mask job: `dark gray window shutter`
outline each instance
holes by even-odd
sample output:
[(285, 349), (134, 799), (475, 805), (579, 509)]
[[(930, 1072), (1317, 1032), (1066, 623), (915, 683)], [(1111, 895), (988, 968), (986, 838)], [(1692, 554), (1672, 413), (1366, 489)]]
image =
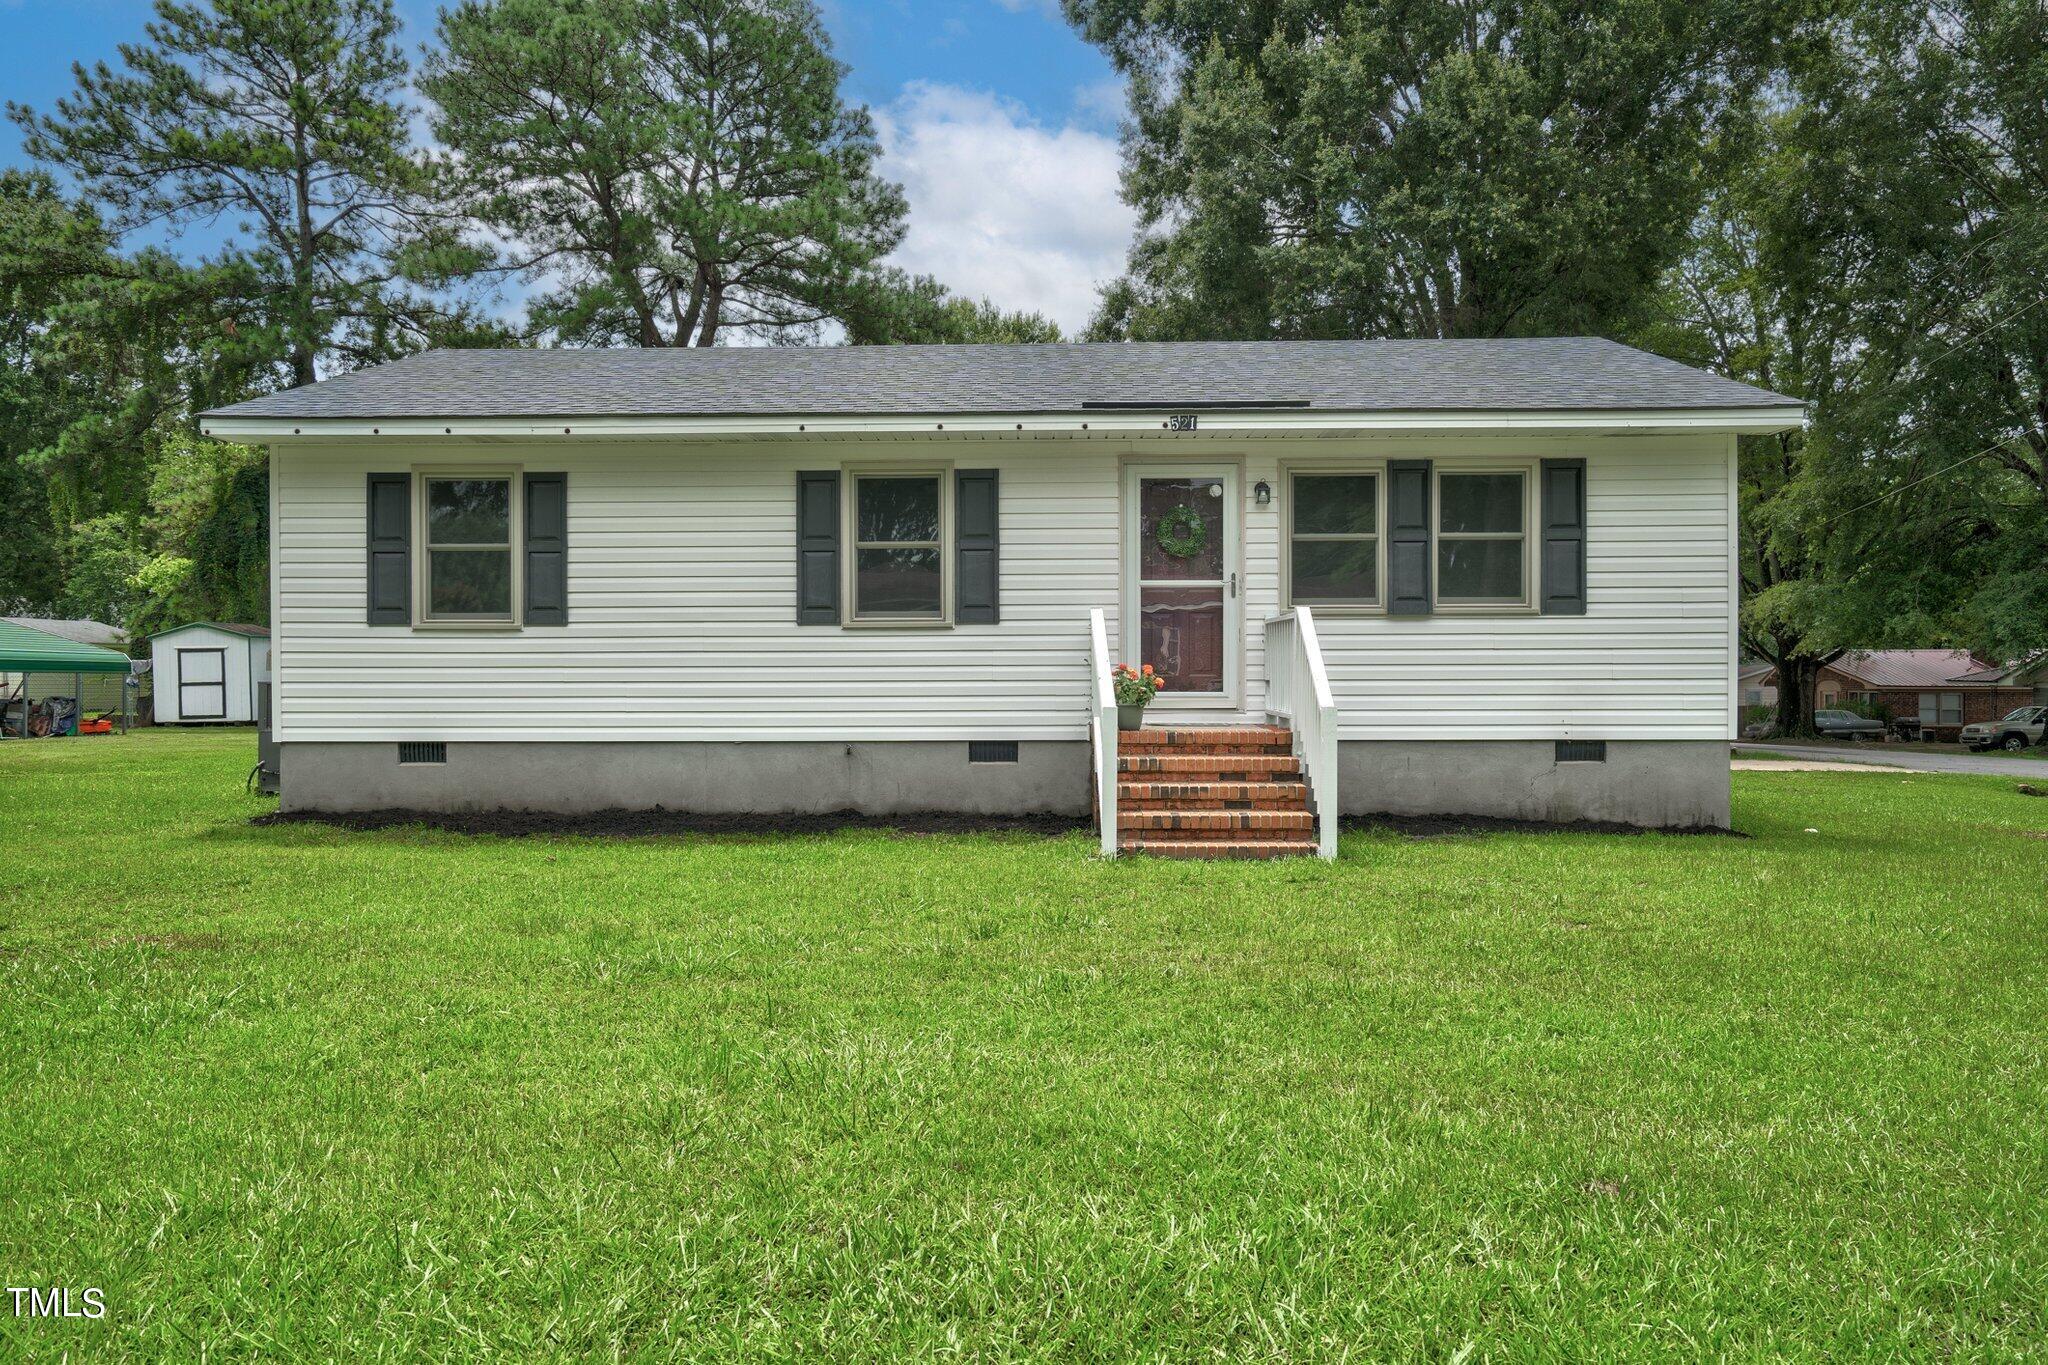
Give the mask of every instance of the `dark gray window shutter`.
[(372, 626), (409, 626), (411, 610), (410, 537), (411, 531), (410, 500), (411, 475), (401, 474), (369, 474), (367, 481), (367, 623)]
[(530, 474), (525, 475), (525, 577), (524, 624), (531, 626), (562, 626), (567, 624), (566, 562), (567, 538), (566, 473)]
[(1544, 614), (1586, 614), (1586, 465), (1584, 459), (1546, 459), (1542, 461), (1541, 586), (1540, 610)]
[(1389, 615), (1429, 615), (1432, 609), (1431, 461), (1390, 461), (1388, 467), (1388, 571), (1387, 608)]
[(837, 625), (840, 620), (840, 515), (841, 475), (836, 471), (797, 473), (797, 621), (799, 625)]
[(964, 624), (999, 622), (999, 484), (997, 470), (956, 470), (956, 622)]

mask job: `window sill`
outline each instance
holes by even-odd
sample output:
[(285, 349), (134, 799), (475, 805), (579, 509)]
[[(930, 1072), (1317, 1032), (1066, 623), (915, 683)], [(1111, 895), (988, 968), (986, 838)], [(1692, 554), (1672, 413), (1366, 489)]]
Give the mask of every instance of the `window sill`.
[(519, 633), (523, 628), (522, 623), (515, 621), (421, 621), (413, 624), (411, 628), (416, 633), (450, 633), (459, 634), (482, 633)]
[(954, 623), (948, 620), (927, 620), (855, 619), (842, 622), (841, 629), (855, 630), (939, 631), (953, 629)]
[(1310, 600), (1286, 602), (1281, 605), (1281, 612), (1287, 612), (1302, 608), (1308, 608), (1317, 620), (1378, 617), (1387, 615), (1385, 605), (1348, 603), (1321, 603)]
[(1440, 616), (1501, 617), (1535, 616), (1541, 614), (1536, 606), (1528, 604), (1504, 603), (1440, 603), (1433, 604), (1433, 614)]

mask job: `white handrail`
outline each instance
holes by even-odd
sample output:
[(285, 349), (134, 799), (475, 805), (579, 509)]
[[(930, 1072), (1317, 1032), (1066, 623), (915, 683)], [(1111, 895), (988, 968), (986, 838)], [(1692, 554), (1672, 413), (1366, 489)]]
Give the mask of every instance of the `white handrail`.
[(1266, 625), (1264, 654), (1267, 679), (1266, 710), (1269, 720), (1291, 722), (1297, 634), (1296, 623), (1291, 613), (1270, 619)]
[(1118, 776), (1118, 728), (1117, 705), (1111, 678), (1112, 667), (1105, 612), (1098, 608), (1090, 611), (1091, 737), (1102, 856), (1114, 858), (1118, 852), (1119, 840), (1117, 810)]
[(1288, 721), (1296, 755), (1301, 759), (1317, 821), (1318, 855), (1329, 860), (1336, 856), (1339, 809), (1338, 788), (1338, 715), (1311, 610), (1305, 605), (1267, 621), (1265, 648), (1268, 684), (1267, 714)]

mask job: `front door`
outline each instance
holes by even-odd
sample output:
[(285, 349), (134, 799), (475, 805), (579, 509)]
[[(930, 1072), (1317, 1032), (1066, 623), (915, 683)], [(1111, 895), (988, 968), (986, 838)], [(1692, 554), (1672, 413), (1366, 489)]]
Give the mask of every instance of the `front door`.
[(1123, 658), (1152, 665), (1165, 681), (1155, 706), (1167, 709), (1235, 707), (1239, 694), (1240, 580), (1237, 473), (1231, 465), (1127, 465), (1124, 490)]

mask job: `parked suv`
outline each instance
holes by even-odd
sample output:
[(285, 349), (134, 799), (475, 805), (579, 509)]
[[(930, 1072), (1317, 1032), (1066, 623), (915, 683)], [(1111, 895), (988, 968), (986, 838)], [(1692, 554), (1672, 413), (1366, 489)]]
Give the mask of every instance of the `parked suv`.
[(1887, 731), (1884, 722), (1865, 718), (1849, 711), (1837, 709), (1819, 709), (1814, 714), (1814, 729), (1823, 736), (1840, 738), (1859, 739), (1882, 737)]
[(2016, 709), (1999, 721), (1974, 723), (1964, 726), (1960, 734), (1961, 743), (1973, 751), (1996, 747), (2017, 751), (2044, 742), (2044, 732), (2048, 732), (2048, 707), (2029, 706)]

